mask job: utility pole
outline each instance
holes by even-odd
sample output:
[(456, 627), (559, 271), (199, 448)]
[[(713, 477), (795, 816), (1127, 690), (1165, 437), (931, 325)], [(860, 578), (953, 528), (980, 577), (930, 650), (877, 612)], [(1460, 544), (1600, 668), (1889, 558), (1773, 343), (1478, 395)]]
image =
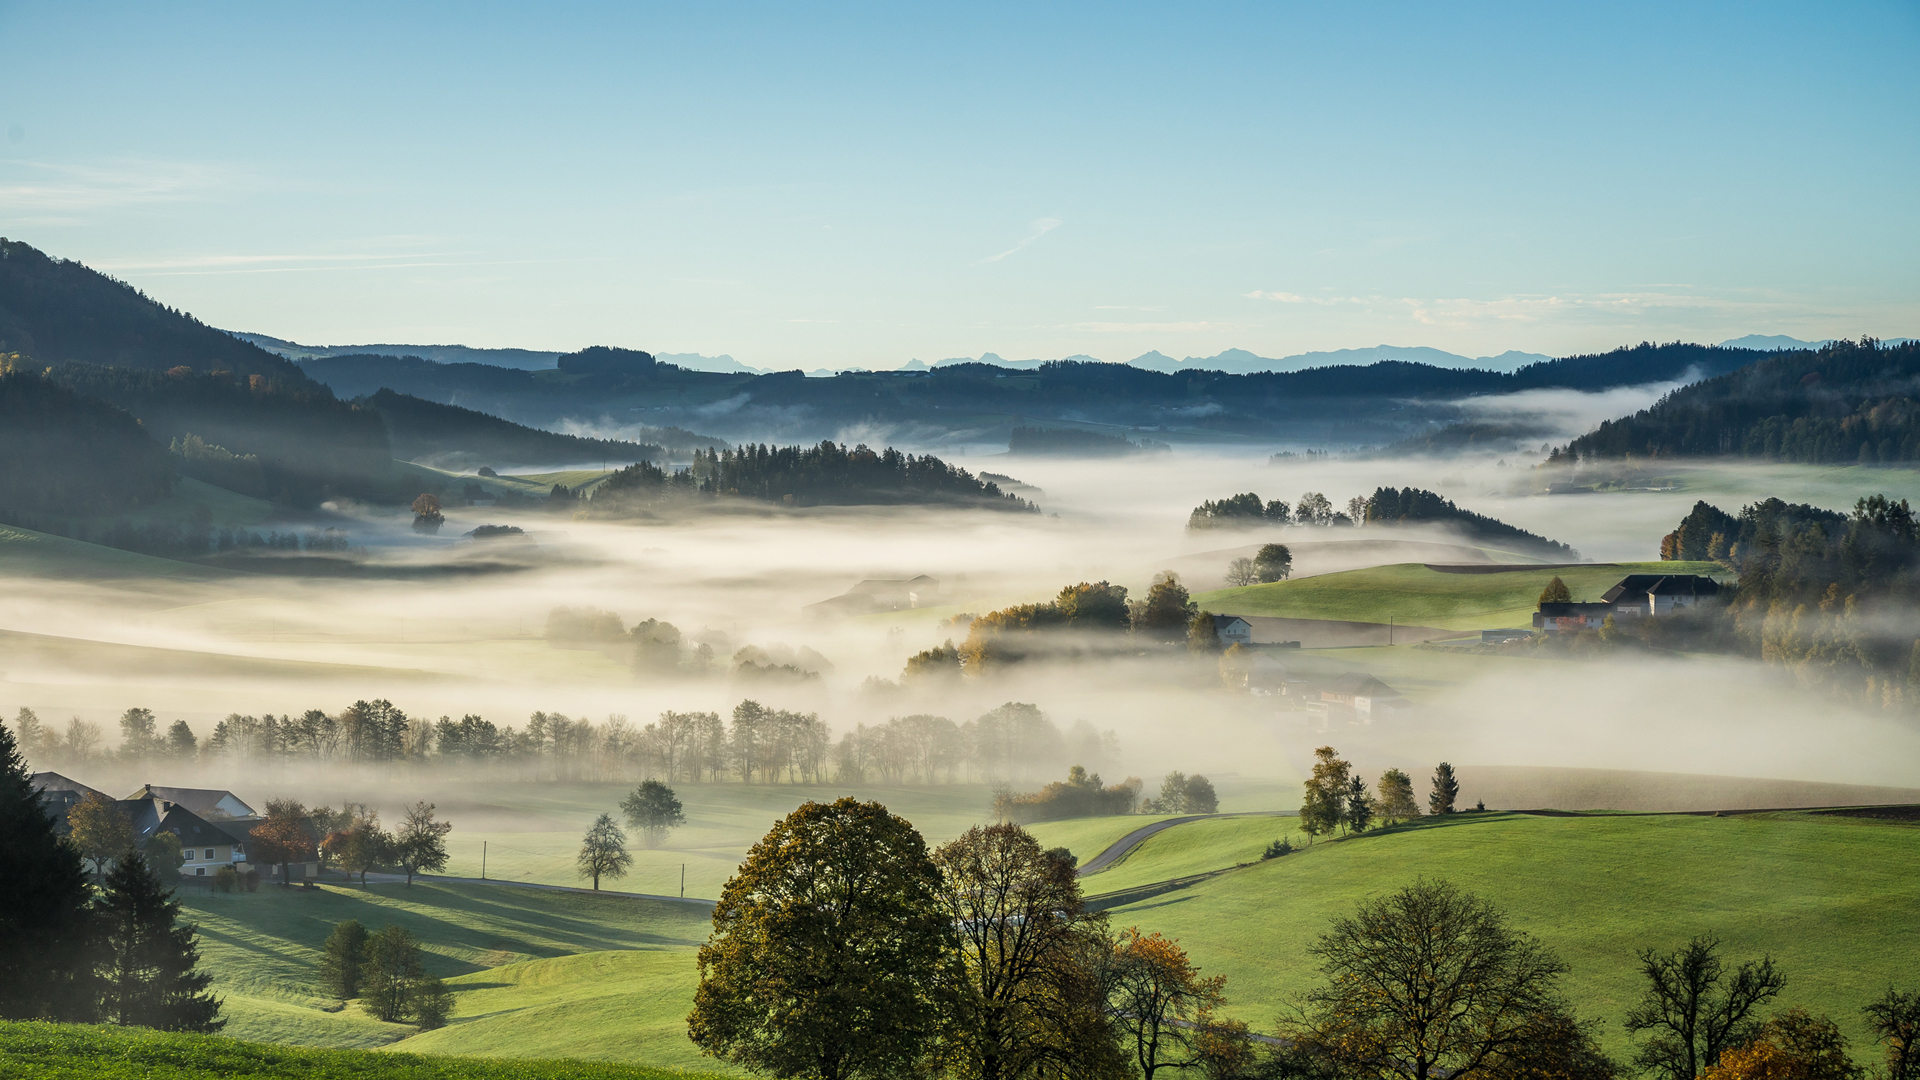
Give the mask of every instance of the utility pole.
[(487, 842), (483, 839), (483, 859), (481, 879), (485, 881), (486, 877), (487, 846)]
[(685, 893), (685, 864), (682, 862), (681, 869), (680, 898), (684, 899)]
[(1393, 621), (1394, 617), (1390, 614), (1389, 621), (1389, 645), (1393, 645)]

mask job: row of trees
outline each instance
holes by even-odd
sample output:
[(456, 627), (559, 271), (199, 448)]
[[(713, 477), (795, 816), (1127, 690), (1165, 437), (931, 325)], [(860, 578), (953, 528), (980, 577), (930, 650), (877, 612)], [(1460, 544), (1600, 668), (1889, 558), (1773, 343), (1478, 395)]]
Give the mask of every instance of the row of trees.
[(1032, 703), (1008, 702), (964, 723), (929, 714), (913, 714), (843, 732), (837, 743), (819, 714), (776, 709), (750, 699), (741, 701), (725, 719), (717, 712), (663, 712), (656, 722), (637, 727), (620, 715), (599, 723), (555, 713), (534, 712), (524, 728), (502, 727), (475, 715), (429, 721), (408, 715), (385, 699), (358, 702), (334, 716), (315, 709), (299, 715), (227, 716), (206, 740), (197, 739), (186, 721), (175, 721), (163, 731), (153, 711), (138, 707), (122, 713), (118, 751), (107, 751), (100, 727), (76, 718), (58, 735), (31, 710), (22, 708), (12, 724), (29, 759), (63, 768), (112, 759), (145, 764), (195, 761), (388, 763), (514, 773), (535, 779), (610, 780), (650, 777), (676, 782), (817, 783), (831, 778), (844, 783), (922, 784), (1018, 780), (1062, 768), (1069, 761), (1117, 761), (1117, 738), (1080, 720), (1065, 733)]
[(1284, 580), (1291, 576), (1292, 556), (1289, 548), (1283, 544), (1270, 543), (1262, 546), (1253, 557), (1239, 557), (1230, 561), (1226, 575), (1227, 585), (1237, 587)]
[(342, 1001), (360, 999), (370, 1014), (384, 1022), (413, 1022), (424, 1030), (444, 1026), (453, 1004), (452, 993), (439, 978), (426, 973), (419, 941), (405, 928), (391, 924), (372, 934), (355, 919), (337, 923), (322, 949), (321, 980), (324, 991)]
[(183, 1031), (216, 1031), (221, 1028), (220, 1001), (207, 991), (212, 977), (199, 969), (196, 927), (178, 924), (180, 904), (146, 857), (129, 843), (111, 856), (111, 867), (97, 892), (89, 883), (80, 852), (57, 833), (55, 820), (42, 803), (11, 733), (0, 728), (0, 849), (7, 875), (7, 887), (0, 890), (0, 1019), (46, 1019), (144, 1026)]
[(1051, 602), (1016, 605), (977, 616), (963, 616), (968, 628), (966, 640), (956, 648), (952, 641), (909, 658), (901, 681), (911, 683), (965, 675), (979, 676), (1033, 659), (1078, 657), (1091, 653), (1124, 651), (1144, 645), (1183, 641), (1198, 608), (1176, 572), (1166, 571), (1156, 575), (1145, 598), (1129, 599), (1127, 588), (1104, 581), (1064, 586)]
[(1338, 508), (1322, 493), (1307, 491), (1293, 507), (1281, 500), (1263, 500), (1255, 493), (1249, 492), (1218, 500), (1206, 500), (1191, 512), (1187, 528), (1192, 531), (1220, 528), (1248, 528), (1262, 525), (1335, 526), (1352, 526), (1364, 522), (1365, 500), (1357, 497), (1348, 500), (1343, 510)]
[[(593, 889), (598, 892), (602, 878), (616, 879), (625, 876), (633, 863), (625, 833), (609, 813), (601, 813), (589, 828), (576, 859), (576, 870), (580, 877), (591, 880)], [(650, 780), (643, 783), (621, 803), (620, 808), (629, 826), (640, 832), (649, 847), (659, 846), (671, 830), (685, 823), (684, 808), (672, 789), (657, 781)]]
[(691, 467), (671, 473), (644, 461), (616, 473), (594, 491), (590, 505), (593, 513), (629, 514), (661, 499), (693, 496), (745, 498), (794, 506), (902, 505), (955, 505), (1037, 513), (1037, 506), (932, 455), (911, 455), (890, 447), (877, 451), (863, 444), (851, 446), (825, 441), (811, 447), (747, 444), (734, 449), (695, 450)]
[[(1377, 795), (1369, 789), (1364, 779), (1329, 745), (1315, 750), (1316, 762), (1307, 781), (1299, 816), (1301, 829), (1311, 838), (1338, 832), (1350, 835), (1366, 832), (1372, 827), (1397, 825), (1422, 816), (1411, 777), (1399, 769), (1388, 769), (1380, 776)], [(1453, 814), (1459, 790), (1458, 780), (1451, 765), (1442, 761), (1433, 772), (1426, 811), (1434, 815)]]

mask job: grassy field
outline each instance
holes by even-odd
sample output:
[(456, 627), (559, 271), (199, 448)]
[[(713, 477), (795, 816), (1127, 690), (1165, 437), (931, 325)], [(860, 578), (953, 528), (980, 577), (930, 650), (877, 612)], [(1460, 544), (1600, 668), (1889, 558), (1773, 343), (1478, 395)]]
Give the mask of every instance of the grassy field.
[(692, 1080), (694, 1073), (569, 1060), (510, 1061), (297, 1048), (223, 1037), (90, 1025), (0, 1022), (0, 1074), (19, 1080), (421, 1080)]
[[(1858, 1009), (1891, 982), (1909, 988), (1916, 981), (1912, 958), (1920, 953), (1920, 878), (1920, 825), (1788, 813), (1720, 817), (1468, 815), (1316, 846), (1111, 911), (1113, 921), (1175, 936), (1208, 974), (1226, 974), (1232, 1011), (1260, 1029), (1273, 1023), (1291, 996), (1318, 981), (1307, 948), (1337, 916), (1349, 914), (1360, 902), (1425, 877), (1443, 878), (1496, 902), (1520, 928), (1539, 936), (1573, 966), (1565, 987), (1581, 1012), (1607, 1020), (1602, 1039), (1616, 1052), (1626, 1044), (1618, 1021), (1640, 992), (1634, 957), (1640, 948), (1674, 949), (1694, 934), (1717, 934), (1732, 960), (1772, 954), (1788, 981), (1781, 1007), (1797, 1004), (1831, 1015), (1853, 1039), (1856, 1055), (1869, 1050)], [(1180, 826), (1155, 839), (1170, 838), (1193, 826)]]
[(352, 918), (373, 929), (390, 924), (404, 926), (423, 943), (428, 971), (444, 978), (473, 974), (521, 961), (614, 949), (687, 950), (705, 939), (709, 926), (708, 912), (694, 905), (507, 887), (420, 882), (413, 886), (325, 887), (315, 891), (285, 891), (266, 887), (256, 894), (186, 894), (184, 918), (199, 924), (205, 966), (216, 975), (215, 991), (225, 998), (229, 1035), (269, 1041), (340, 1047), (374, 1047), (412, 1035), (411, 1027), (380, 1023), (353, 1007), (342, 1010), (318, 985), (319, 950), (335, 924)]
[(29, 577), (126, 577), (130, 578), (225, 577), (227, 573), (172, 560), (149, 556), (9, 525), (0, 525), (0, 575)]
[(1121, 838), (1136, 829), (1164, 820), (1166, 816), (1134, 815), (1121, 815), (1038, 823), (1026, 827), (1045, 848), (1066, 847), (1076, 856), (1080, 864), (1084, 865)]
[(1292, 817), (1214, 817), (1175, 826), (1149, 837), (1115, 865), (1081, 880), (1082, 892), (1091, 895), (1128, 889), (1257, 861), (1268, 844), (1290, 832), (1296, 845), (1305, 841)]
[(1724, 573), (1724, 569), (1713, 563), (1648, 562), (1480, 574), (1443, 573), (1426, 569), (1423, 564), (1397, 564), (1198, 594), (1193, 598), (1206, 610), (1231, 614), (1386, 623), (1390, 617), (1400, 623), (1466, 631), (1530, 625), (1541, 591), (1555, 575), (1565, 581), (1576, 601), (1593, 601), (1629, 573)]

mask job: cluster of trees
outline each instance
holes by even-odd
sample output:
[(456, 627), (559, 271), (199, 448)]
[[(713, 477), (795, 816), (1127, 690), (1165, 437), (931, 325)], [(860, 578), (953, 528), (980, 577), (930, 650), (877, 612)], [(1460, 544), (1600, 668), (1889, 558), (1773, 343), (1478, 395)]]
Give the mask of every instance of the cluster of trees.
[(1250, 1045), (1244, 1025), (1223, 1019), (1224, 979), (1203, 977), (1174, 942), (1131, 929), (1116, 934), (1083, 902), (1070, 856), (1043, 848), (1017, 824), (977, 828), (932, 852), (911, 825), (876, 804), (846, 799), (830, 804), (808, 803), (780, 823), (755, 846), (716, 906), (713, 933), (699, 955), (700, 980), (688, 1035), (707, 1052), (758, 1073), (832, 1080), (930, 1073), (995, 1078), (1041, 1075), (1114, 1078), (1206, 1064), (1225, 1069), (1244, 1058)]
[(1920, 372), (1920, 341), (1887, 346), (1867, 337), (1858, 342), (1836, 341), (1818, 350), (1773, 355), (1748, 367), (1680, 388), (1634, 416), (1608, 422), (1550, 453), (1548, 465), (1574, 465), (1583, 461), (1625, 457), (1728, 456), (1811, 463), (1866, 464), (1920, 459), (1920, 402), (1916, 402), (1910, 384)]
[(336, 716), (314, 709), (298, 716), (228, 716), (208, 739), (199, 740), (185, 721), (174, 721), (164, 732), (151, 709), (129, 708), (120, 719), (121, 741), (117, 751), (106, 751), (99, 726), (76, 718), (59, 737), (24, 707), (12, 722), (25, 754), (37, 762), (64, 767), (112, 758), (129, 762), (236, 761), (253, 765), (305, 761), (378, 764), (513, 772), (529, 778), (594, 781), (661, 777), (665, 782), (852, 783), (923, 784), (1022, 780), (1073, 762), (1110, 762), (1119, 759), (1118, 737), (1079, 720), (1066, 732), (1031, 703), (1008, 702), (964, 723), (930, 713), (899, 716), (877, 725), (859, 724), (836, 740), (818, 714), (772, 708), (752, 699), (742, 700), (726, 718), (715, 712), (665, 712), (641, 728), (619, 715), (599, 724), (557, 713), (534, 712), (523, 729), (502, 728), (476, 715), (425, 722), (383, 700), (357, 702)]
[(355, 919), (337, 923), (322, 949), (321, 978), (324, 991), (342, 1002), (359, 998), (370, 1014), (384, 1022), (411, 1022), (426, 1030), (444, 1026), (453, 1004), (452, 993), (439, 978), (426, 973), (419, 941), (405, 928), (391, 924), (372, 934)]
[(1357, 497), (1349, 500), (1341, 511), (1322, 493), (1307, 491), (1293, 507), (1281, 500), (1263, 501), (1256, 493), (1245, 493), (1218, 500), (1205, 501), (1191, 512), (1187, 528), (1194, 531), (1218, 528), (1247, 528), (1261, 525), (1348, 526), (1362, 523), (1365, 501)]
[(1907, 617), (1920, 594), (1920, 525), (1908, 503), (1877, 494), (1859, 499), (1849, 515), (1771, 498), (1745, 506), (1736, 517), (1702, 501), (1660, 542), (1663, 559), (1714, 559), (1739, 575), (1737, 583), (1722, 584), (1719, 604), (1684, 615), (1607, 625), (1595, 635), (1601, 641), (1732, 651), (1785, 667), (1805, 684), (1861, 703), (1895, 709), (1920, 705), (1920, 644)]
[(992, 810), (996, 819), (1024, 824), (1082, 817), (1132, 814), (1138, 808), (1143, 782), (1137, 777), (1129, 777), (1119, 784), (1105, 787), (1098, 773), (1089, 773), (1083, 766), (1075, 765), (1070, 768), (1066, 781), (1052, 781), (1034, 793), (1016, 794), (1005, 786), (995, 792)]
[(173, 492), (174, 470), (165, 450), (125, 410), (78, 394), (46, 377), (19, 356), (0, 356), (0, 452), (8, 466), (0, 472), (0, 522), (55, 532), (65, 518), (121, 512), (166, 498)]
[(1286, 545), (1269, 543), (1262, 546), (1253, 557), (1238, 557), (1229, 563), (1225, 579), (1230, 586), (1239, 587), (1285, 580), (1291, 576), (1292, 562), (1290, 549)]
[(863, 444), (850, 447), (825, 440), (811, 447), (747, 444), (734, 449), (695, 450), (691, 467), (670, 473), (649, 463), (636, 464), (615, 474), (594, 491), (591, 506), (596, 511), (627, 513), (665, 497), (698, 493), (705, 496), (743, 498), (792, 506), (910, 505), (964, 505), (1016, 511), (1038, 512), (1033, 504), (932, 455), (913, 456), (890, 447), (878, 452)]
[(4, 851), (9, 884), (0, 893), (0, 1018), (114, 1023), (174, 1030), (211, 1032), (221, 1029), (220, 1001), (207, 991), (212, 977), (198, 968), (198, 940), (194, 926), (178, 924), (180, 903), (127, 833), (127, 844), (116, 853), (97, 893), (89, 883), (79, 849), (58, 835), (55, 820), (42, 803), (11, 733), (0, 727), (0, 851)]
[(1141, 812), (1149, 814), (1213, 814), (1218, 812), (1218, 796), (1209, 779), (1199, 773), (1189, 776), (1179, 771), (1172, 771), (1164, 777), (1156, 797), (1146, 800), (1141, 807)]
[(1404, 489), (1381, 487), (1364, 501), (1364, 521), (1369, 527), (1421, 523), (1442, 523), (1458, 528), (1476, 540), (1515, 546), (1573, 562), (1579, 558), (1578, 552), (1570, 546), (1545, 538), (1492, 518), (1459, 508), (1451, 501), (1433, 492), (1409, 487)]
[[(625, 876), (633, 862), (624, 832), (609, 813), (601, 813), (586, 833), (576, 860), (576, 870), (580, 876), (591, 880), (593, 890), (598, 892), (602, 878), (615, 879)], [(684, 809), (673, 790), (656, 780), (647, 780), (623, 800), (620, 808), (629, 826), (640, 832), (649, 847), (659, 847), (671, 830), (685, 823)]]
[(968, 618), (968, 635), (957, 648), (952, 642), (910, 657), (902, 676), (905, 681), (964, 674), (978, 676), (1030, 659), (1081, 654), (1088, 650), (1133, 648), (1143, 641), (1157, 644), (1183, 640), (1199, 609), (1176, 573), (1167, 571), (1156, 575), (1144, 599), (1128, 599), (1128, 589), (1104, 581), (1065, 586), (1053, 601), (1015, 606)]
[[(1396, 825), (1422, 816), (1411, 777), (1399, 769), (1387, 769), (1380, 777), (1377, 796), (1333, 747), (1324, 746), (1315, 750), (1316, 763), (1307, 782), (1299, 815), (1301, 829), (1311, 838), (1337, 833), (1356, 835), (1375, 827)], [(1452, 765), (1442, 762), (1436, 768), (1431, 781), (1427, 813), (1438, 815), (1454, 813), (1459, 787)]]

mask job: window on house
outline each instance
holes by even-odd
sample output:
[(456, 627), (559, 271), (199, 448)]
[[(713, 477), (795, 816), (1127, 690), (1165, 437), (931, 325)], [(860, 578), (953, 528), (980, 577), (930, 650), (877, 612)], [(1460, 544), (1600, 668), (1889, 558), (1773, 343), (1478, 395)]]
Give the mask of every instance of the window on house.
[(196, 867), (196, 876), (205, 876), (206, 871), (206, 867)]
[(214, 857), (214, 849), (210, 848), (205, 849), (205, 860), (212, 860)]

